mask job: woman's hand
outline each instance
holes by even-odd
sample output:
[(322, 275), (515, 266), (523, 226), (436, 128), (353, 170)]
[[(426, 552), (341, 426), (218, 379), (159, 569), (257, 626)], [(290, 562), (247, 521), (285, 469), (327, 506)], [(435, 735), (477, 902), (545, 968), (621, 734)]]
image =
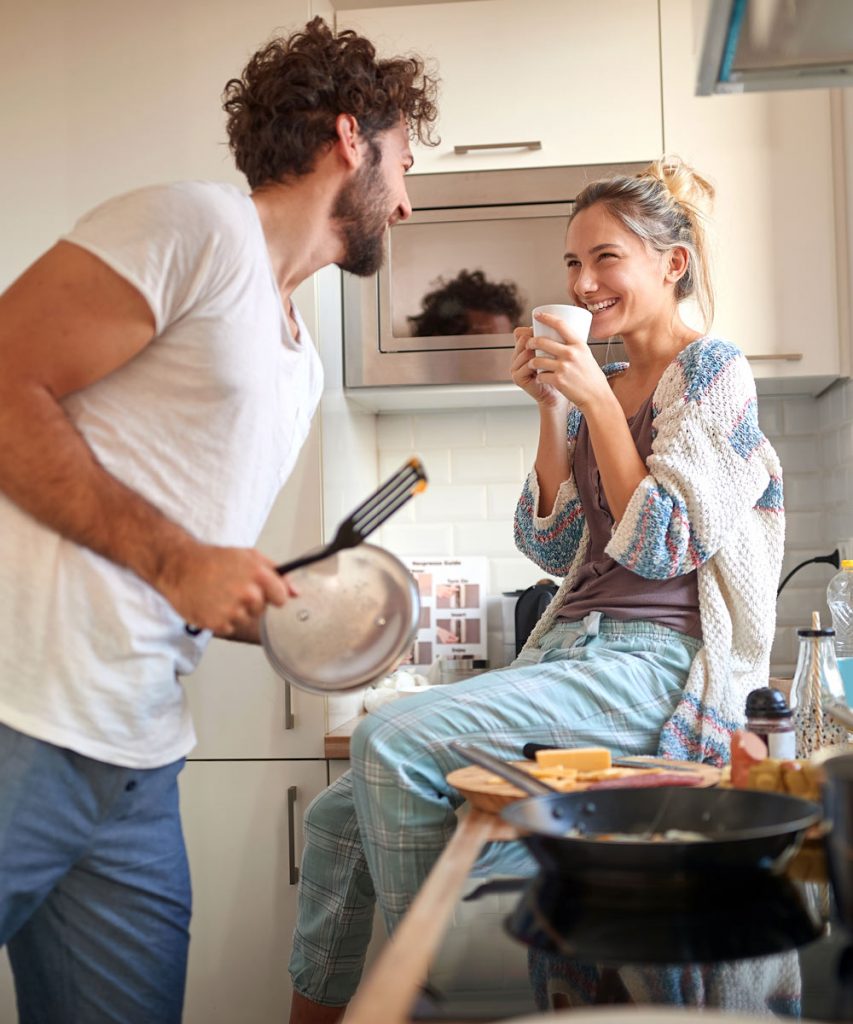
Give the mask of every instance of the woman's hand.
[(514, 383), (532, 397), (540, 406), (551, 407), (563, 404), (563, 398), (554, 386), (540, 377), (531, 363), (534, 356), (533, 347), (528, 345), (533, 337), (533, 330), (528, 327), (519, 327), (514, 330), (515, 346), (511, 368), (511, 377)]
[[(538, 315), (541, 322), (557, 331), (563, 340), (555, 341), (546, 337), (536, 336), (530, 328), (517, 328), (516, 337), (520, 331), (527, 331), (523, 344), (527, 351), (526, 358), (518, 355), (516, 360), (537, 383), (524, 388), (530, 393), (530, 387), (537, 387), (541, 393), (549, 392), (558, 394), (573, 402), (581, 412), (599, 397), (610, 394), (610, 387), (606, 377), (597, 363), (587, 342), (571, 331), (562, 319), (545, 313)], [(540, 350), (544, 355), (536, 356), (533, 350)], [(513, 373), (513, 379), (522, 386)]]

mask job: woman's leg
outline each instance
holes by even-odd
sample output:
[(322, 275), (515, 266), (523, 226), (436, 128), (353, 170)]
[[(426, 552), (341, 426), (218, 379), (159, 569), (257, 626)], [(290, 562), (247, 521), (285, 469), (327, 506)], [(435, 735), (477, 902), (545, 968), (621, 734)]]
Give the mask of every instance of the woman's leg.
[[(697, 645), (669, 631), (642, 623), (596, 622), (593, 627), (559, 626), (543, 640), (542, 661), (487, 673), (465, 682), (442, 687), (380, 707), (358, 727), (350, 745), (353, 771), (316, 799), (307, 812), (297, 931), (291, 968), (296, 992), (318, 1003), (343, 1006), (355, 991), (369, 937), (375, 888), (390, 929), (405, 912), (455, 826), (454, 810), (462, 800), (445, 781), (446, 774), (465, 763), (448, 749), (450, 739), (471, 741), (506, 759), (520, 759), (523, 744), (530, 741), (563, 745), (605, 745), (623, 754), (654, 753), (661, 727), (677, 704)], [(493, 866), (502, 863), (514, 844), (493, 844), (484, 857)]]
[(660, 627), (641, 622), (621, 623), (591, 615), (587, 634), (570, 625), (558, 627), (543, 642), (546, 649), (538, 664), (512, 666), (381, 707), (360, 725), (351, 740), (353, 796), (368, 866), (389, 932), (410, 904), (455, 827), (455, 810), (462, 798), (445, 780), (448, 773), (468, 763), (448, 747), (452, 740), (468, 741), (506, 759), (520, 759), (522, 746), (529, 741), (565, 745), (602, 745), (619, 754), (655, 753), (661, 728), (676, 706), (698, 644)]
[(305, 1014), (305, 1002), (343, 1008), (358, 984), (372, 931), (375, 903), (373, 886), (365, 859), (353, 802), (350, 772), (346, 773), (315, 799), (307, 808), (304, 821), (304, 847), (298, 887), (298, 915), (289, 969), (296, 997), (291, 1020), (296, 1022), (295, 1008), (300, 1005), (305, 1020), (319, 1019)]

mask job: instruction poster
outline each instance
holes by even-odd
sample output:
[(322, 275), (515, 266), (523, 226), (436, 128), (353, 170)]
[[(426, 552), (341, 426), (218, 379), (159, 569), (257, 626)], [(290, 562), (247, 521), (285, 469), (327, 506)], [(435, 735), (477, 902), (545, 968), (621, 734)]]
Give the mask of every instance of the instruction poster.
[(487, 659), (487, 628), (488, 558), (473, 556), (468, 557), (405, 557), (401, 559), (414, 576), (418, 586), (421, 605), (420, 622), (412, 652), (412, 662), (419, 666), (429, 666), (438, 658), (447, 659), (467, 657)]

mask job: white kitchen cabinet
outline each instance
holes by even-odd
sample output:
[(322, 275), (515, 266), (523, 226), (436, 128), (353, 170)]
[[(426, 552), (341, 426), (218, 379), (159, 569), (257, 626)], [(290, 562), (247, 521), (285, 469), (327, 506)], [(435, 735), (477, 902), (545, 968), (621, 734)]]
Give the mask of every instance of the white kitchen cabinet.
[(825, 384), (838, 375), (840, 352), (836, 272), (830, 92), (814, 89), (706, 97), (695, 96), (698, 41), (692, 17), (693, 5), (680, 0), (661, 0), (661, 29), (664, 139), (666, 151), (680, 155), (713, 183), (717, 192), (714, 211), (716, 258), (714, 270), (717, 304), (714, 332), (738, 344), (750, 358), (755, 378), (813, 378)]
[[(415, 147), (415, 169), (421, 173), (651, 160), (661, 149), (659, 36), (657, 0), (476, 0), (451, 4), (426, 4), (338, 11), (337, 28), (352, 28), (368, 36), (384, 56), (413, 51), (435, 60), (441, 83), (438, 130), (442, 142), (437, 148)], [(541, 142), (538, 151), (512, 146), (455, 154), (454, 146), (509, 144), (523, 142)]]
[(181, 776), (181, 795), (184, 830), (192, 872), (194, 907), (192, 924), (184, 1024), (266, 1024), (287, 1019), (292, 988), (287, 970), (296, 910), (296, 879), (291, 877), (291, 866), (298, 865), (302, 850), (302, 819), (308, 803), (327, 785), (326, 761), (266, 761), (240, 762), (189, 762)]

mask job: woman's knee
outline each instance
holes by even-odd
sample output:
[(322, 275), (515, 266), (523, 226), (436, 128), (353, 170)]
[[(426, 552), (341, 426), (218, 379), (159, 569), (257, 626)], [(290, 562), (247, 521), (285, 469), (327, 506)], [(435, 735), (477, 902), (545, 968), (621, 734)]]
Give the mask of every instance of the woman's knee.
[(352, 795), (352, 790), (349, 773), (347, 773), (323, 791), (310, 802), (304, 814), (304, 829), (306, 837), (310, 839), (311, 835), (335, 834), (339, 835), (346, 830), (346, 823), (355, 817)]

